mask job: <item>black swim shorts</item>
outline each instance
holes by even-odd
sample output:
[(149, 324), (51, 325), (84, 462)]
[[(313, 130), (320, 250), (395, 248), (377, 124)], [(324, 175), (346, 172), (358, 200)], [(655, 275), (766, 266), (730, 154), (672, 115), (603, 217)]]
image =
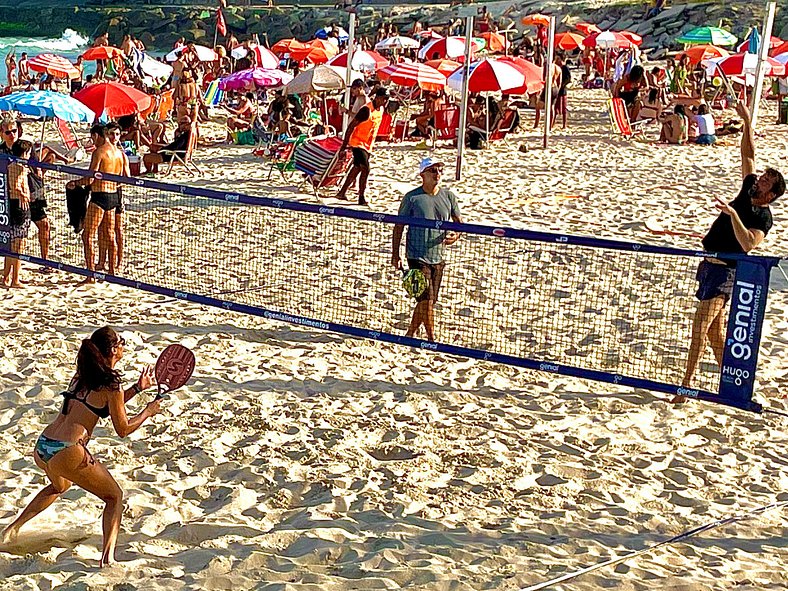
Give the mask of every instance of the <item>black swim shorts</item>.
[(719, 296), (723, 296), (727, 299), (732, 294), (735, 272), (735, 268), (729, 267), (723, 264), (717, 264), (704, 260), (699, 265), (696, 274), (696, 278), (699, 284), (695, 297), (699, 300), (709, 300)]
[(356, 147), (352, 147), (353, 161), (353, 165), (359, 167), (364, 167), (369, 168), (369, 159), (370, 155), (367, 151), (362, 148)]
[(47, 214), (46, 210), (47, 204), (46, 200), (42, 199), (38, 199), (30, 202), (30, 213), (31, 221), (34, 223), (41, 221), (47, 218)]
[(94, 191), (91, 195), (91, 202), (105, 211), (109, 211), (117, 208), (121, 205), (120, 198), (117, 191), (113, 192), (104, 192)]

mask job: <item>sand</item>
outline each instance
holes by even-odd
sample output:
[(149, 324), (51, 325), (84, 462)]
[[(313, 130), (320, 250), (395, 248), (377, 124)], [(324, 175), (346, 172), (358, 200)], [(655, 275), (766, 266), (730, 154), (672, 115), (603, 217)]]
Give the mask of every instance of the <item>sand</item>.
[[(101, 502), (76, 487), (22, 531), (16, 544), (0, 551), (0, 589), (489, 589), (514, 590), (650, 545), (707, 522), (788, 498), (784, 420), (696, 402), (675, 408), (653, 393), (376, 343), (242, 315), (104, 284), (76, 289), (70, 275), (39, 276), (26, 266), (30, 286), (25, 291), (0, 293), (0, 475), (0, 524), (10, 521), (45, 482), (30, 456), (33, 441), (60, 408), (59, 392), (70, 378), (79, 340), (103, 323), (117, 327), (131, 345), (120, 366), (129, 381), (169, 343), (180, 342), (194, 349), (198, 363), (192, 383), (169, 398), (164, 412), (123, 441), (105, 423), (97, 429), (90, 447), (123, 487), (126, 503), (116, 566), (98, 570)], [(662, 146), (610, 138), (601, 92), (574, 91), (569, 131), (557, 130), (546, 152), (530, 130), (484, 152), (468, 152), (463, 181), (447, 183), (458, 193), (466, 221), (696, 247), (694, 239), (651, 235), (644, 225), (649, 216), (682, 230), (703, 232), (716, 215), (711, 196), (733, 197), (740, 182), (738, 142), (732, 138), (713, 148)], [(555, 589), (785, 589), (787, 512), (779, 509), (577, 578)], [(266, 178), (268, 170), (242, 146), (201, 149), (198, 158), (206, 172), (196, 185), (315, 202), (294, 183)], [(785, 412), (786, 291), (770, 292), (757, 395), (765, 404)], [(395, 212), (401, 193), (415, 186), (417, 160), (429, 152), (394, 143), (376, 150), (368, 196), (375, 210)], [(769, 105), (758, 144), (758, 166), (781, 166), (786, 146), (785, 127), (772, 125), (775, 105)], [(762, 253), (785, 255), (785, 218), (779, 201)], [(440, 147), (434, 154), (451, 162), (452, 151)]]

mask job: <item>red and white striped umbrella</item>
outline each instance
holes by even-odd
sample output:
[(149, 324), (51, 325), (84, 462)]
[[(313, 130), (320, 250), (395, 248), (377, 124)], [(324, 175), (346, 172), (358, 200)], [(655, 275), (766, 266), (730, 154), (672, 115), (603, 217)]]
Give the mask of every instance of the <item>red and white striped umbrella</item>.
[[(508, 61), (485, 58), (470, 65), (470, 69), (468, 89), (471, 93), (485, 92), (506, 91), (524, 86), (526, 82), (526, 76), (524, 72)], [(448, 77), (447, 82), (450, 88), (461, 92), (463, 88), (463, 82), (465, 74), (465, 68), (460, 68)]]
[[(352, 69), (359, 71), (367, 71), (371, 72), (386, 67), (391, 62), (375, 51), (359, 50), (354, 52), (352, 60)], [(343, 52), (329, 60), (328, 65), (347, 67), (347, 52)]]
[(443, 90), (446, 84), (446, 77), (436, 69), (421, 63), (401, 62), (403, 63), (392, 64), (378, 71), (378, 77), (383, 80), (389, 80), (396, 85), (405, 86), (419, 86), (422, 90), (433, 91)]
[[(707, 70), (712, 75), (718, 67), (725, 75), (732, 76), (755, 75), (757, 67), (758, 57), (756, 54), (748, 53), (739, 53), (725, 57), (706, 60)], [(769, 57), (765, 63), (766, 68), (765, 73), (766, 76), (775, 76), (780, 77), (785, 75), (786, 71), (786, 66), (774, 58)]]
[[(418, 58), (428, 60), (446, 58), (450, 59), (464, 56), (465, 52), (465, 37), (447, 37), (432, 41), (419, 50)], [(484, 46), (473, 39), (472, 44), (472, 52), (480, 51)]]
[(253, 48), (253, 50), (256, 56), (258, 66), (262, 68), (272, 70), (278, 68), (280, 60), (272, 51), (265, 47), (258, 45)]
[(583, 45), (589, 47), (597, 47), (602, 49), (619, 48), (628, 48), (633, 45), (632, 41), (625, 36), (618, 32), (610, 31), (605, 31), (593, 34), (583, 40)]
[(68, 59), (51, 53), (46, 53), (35, 56), (28, 61), (29, 68), (35, 71), (45, 73), (60, 78), (79, 78), (79, 72)]
[(634, 45), (639, 47), (643, 42), (643, 38), (639, 35), (629, 31), (623, 30), (618, 32), (619, 34), (627, 39)]
[(532, 94), (541, 91), (544, 87), (544, 72), (541, 66), (538, 66), (532, 62), (523, 58), (514, 56), (507, 56), (499, 59), (502, 61), (509, 62), (523, 72), (525, 79), (525, 84), (517, 88), (507, 90), (507, 94), (519, 95), (524, 94)]

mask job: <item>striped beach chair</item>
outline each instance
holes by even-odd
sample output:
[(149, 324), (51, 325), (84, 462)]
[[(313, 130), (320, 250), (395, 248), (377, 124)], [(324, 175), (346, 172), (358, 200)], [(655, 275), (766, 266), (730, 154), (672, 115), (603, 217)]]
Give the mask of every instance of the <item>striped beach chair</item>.
[(641, 138), (645, 138), (644, 127), (650, 120), (644, 120), (633, 122), (630, 121), (628, 112), (624, 100), (620, 98), (608, 98), (608, 111), (611, 123), (611, 130), (613, 135), (619, 135), (625, 139), (631, 140), (638, 134)]
[(321, 189), (325, 189), (340, 186), (346, 177), (352, 159), (350, 151), (340, 151), (342, 140), (339, 136), (323, 136), (309, 139), (295, 149), (294, 164), (295, 169), (303, 173), (317, 198)]

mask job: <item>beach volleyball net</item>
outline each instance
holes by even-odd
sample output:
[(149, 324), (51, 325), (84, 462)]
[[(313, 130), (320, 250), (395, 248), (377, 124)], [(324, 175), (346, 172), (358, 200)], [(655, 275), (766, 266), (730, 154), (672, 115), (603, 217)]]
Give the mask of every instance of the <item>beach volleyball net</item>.
[[(325, 330), (532, 369), (698, 398), (756, 411), (761, 409), (752, 397), (770, 270), (777, 259), (739, 256), (728, 319), (728, 337), (721, 369), (706, 346), (691, 388), (680, 387), (689, 351), (696, 290), (695, 274), (703, 253), (656, 246), (471, 224), (439, 222), (223, 192), (141, 179), (102, 177), (120, 183), (125, 208), (122, 268), (115, 275), (87, 271), (81, 235), (68, 226), (65, 183), (90, 173), (63, 166), (44, 166), (45, 192), (53, 231), (48, 261), (40, 260), (34, 226), (22, 259), (182, 299)], [(397, 224), (433, 232), (459, 231), (461, 239), (445, 249), (446, 266), (435, 308), (436, 343), (405, 336), (416, 301), (403, 289), (402, 274), (392, 266), (392, 232)], [(0, 213), (0, 250), (10, 251), (8, 216)], [(8, 212), (7, 157), (0, 160), (4, 212)]]

